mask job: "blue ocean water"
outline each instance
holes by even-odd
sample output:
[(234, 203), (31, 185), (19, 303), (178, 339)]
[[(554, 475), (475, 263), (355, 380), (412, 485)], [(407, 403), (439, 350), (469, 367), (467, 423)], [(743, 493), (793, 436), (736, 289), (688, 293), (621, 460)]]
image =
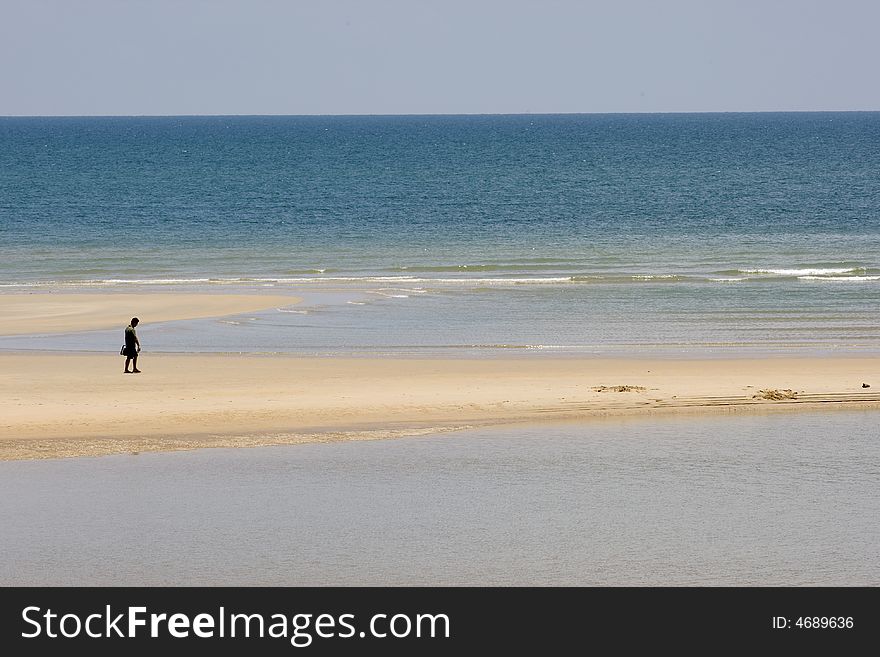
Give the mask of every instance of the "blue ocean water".
[[(509, 353), (510, 349), (597, 353), (776, 351), (880, 351), (880, 113), (290, 117), (0, 118), (0, 293), (156, 290), (286, 291), (304, 298), (304, 304), (236, 318), (141, 326), (154, 350), (285, 351), (308, 353)], [(0, 339), (0, 348), (105, 349), (111, 334)]]

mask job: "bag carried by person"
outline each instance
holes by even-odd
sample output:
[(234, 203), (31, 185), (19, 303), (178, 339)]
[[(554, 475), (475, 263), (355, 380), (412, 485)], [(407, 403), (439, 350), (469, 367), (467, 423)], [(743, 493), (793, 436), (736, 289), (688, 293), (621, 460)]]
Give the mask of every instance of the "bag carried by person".
[(120, 355), (126, 355), (126, 345), (121, 346)]

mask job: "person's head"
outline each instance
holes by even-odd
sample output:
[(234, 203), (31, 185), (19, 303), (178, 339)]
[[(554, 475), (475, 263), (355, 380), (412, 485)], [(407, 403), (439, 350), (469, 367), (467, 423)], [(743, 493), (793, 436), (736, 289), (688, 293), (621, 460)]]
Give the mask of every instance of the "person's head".
[(132, 327), (136, 327), (139, 323), (139, 319), (136, 317), (135, 317), (131, 319), (131, 325)]

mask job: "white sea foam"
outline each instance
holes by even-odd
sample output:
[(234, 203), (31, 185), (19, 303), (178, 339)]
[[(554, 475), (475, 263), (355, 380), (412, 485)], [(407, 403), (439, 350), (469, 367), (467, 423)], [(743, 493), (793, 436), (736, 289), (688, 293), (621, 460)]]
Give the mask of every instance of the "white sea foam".
[[(463, 276), (438, 278), (404, 275), (320, 276), (266, 277), (117, 278), (80, 280), (10, 281), (0, 282), (0, 288), (105, 287), (132, 286), (191, 286), (258, 285), (262, 287), (275, 286), (305, 286), (335, 284), (358, 286), (375, 286), (383, 289), (382, 295), (397, 298), (426, 294), (431, 287), (468, 287), (543, 286), (589, 284), (618, 284), (652, 282), (656, 283), (698, 281), (721, 282), (738, 282), (755, 277), (787, 277), (811, 280), (837, 279), (856, 281), (878, 281), (878, 277), (865, 275), (869, 270), (863, 267), (816, 267), (812, 268), (775, 268), (720, 271), (716, 275), (705, 278), (700, 276), (665, 273), (649, 274), (603, 273), (588, 273), (562, 276), (474, 277)], [(291, 310), (281, 312), (303, 312)]]
[(85, 281), (79, 284), (90, 285), (167, 285), (187, 284), (210, 283), (215, 282), (215, 279), (205, 278), (169, 278), (167, 279), (102, 279)]
[(201, 278), (189, 278), (187, 279), (99, 279), (77, 280), (53, 280), (10, 282), (0, 283), (0, 287), (21, 288), (77, 287), (110, 287), (120, 285), (170, 285), (215, 283), (215, 279)]
[(848, 282), (863, 282), (876, 281), (880, 280), (880, 276), (825, 276), (807, 275), (807, 276), (798, 276), (798, 280), (821, 281)]
[(864, 271), (864, 268), (793, 268), (789, 269), (783, 268), (770, 268), (766, 269), (755, 269), (739, 270), (742, 274), (757, 274), (800, 277), (805, 276), (822, 276), (852, 274)]
[(366, 293), (380, 296), (386, 298), (409, 298), (409, 295), (405, 294), (394, 293), (393, 291), (374, 290), (370, 290)]

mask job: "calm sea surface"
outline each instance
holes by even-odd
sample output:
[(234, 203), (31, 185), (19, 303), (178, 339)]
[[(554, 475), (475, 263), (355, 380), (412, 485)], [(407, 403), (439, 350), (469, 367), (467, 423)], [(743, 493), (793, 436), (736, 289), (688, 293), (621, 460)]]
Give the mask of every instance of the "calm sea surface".
[[(721, 352), (880, 352), (880, 113), (370, 117), (0, 118), (0, 292), (13, 293), (143, 290), (285, 291), (305, 297), (302, 306), (197, 323), (141, 324), (144, 348), (165, 351), (285, 351), (310, 354), (467, 352), (486, 355), (513, 349), (572, 353)], [(110, 333), (0, 340), (0, 349), (108, 350), (119, 340)], [(121, 321), (138, 312), (125, 307)]]
[(509, 427), (389, 441), (0, 463), (0, 584), (175, 585), (181, 584), (298, 585), (459, 585), (880, 585), (880, 447), (874, 413), (842, 410), (829, 413), (606, 421), (527, 428)]

